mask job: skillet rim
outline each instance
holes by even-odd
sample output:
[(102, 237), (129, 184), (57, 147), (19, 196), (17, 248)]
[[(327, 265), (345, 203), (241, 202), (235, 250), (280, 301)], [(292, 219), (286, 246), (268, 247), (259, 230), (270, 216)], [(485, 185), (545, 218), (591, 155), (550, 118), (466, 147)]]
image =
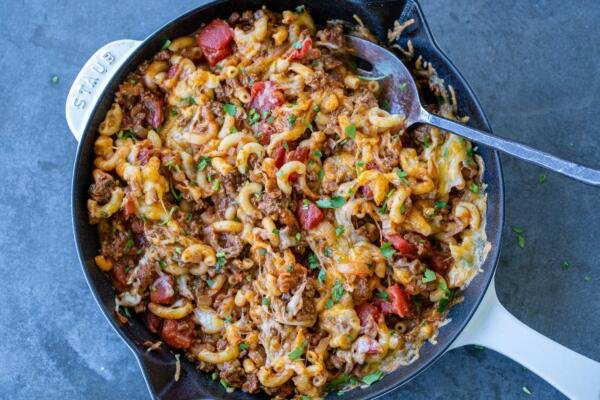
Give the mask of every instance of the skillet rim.
[[(83, 133), (78, 145), (73, 167), (71, 186), (71, 212), (73, 232), (78, 258), (87, 284), (96, 303), (111, 326), (132, 352), (140, 368), (147, 387), (152, 398), (156, 399), (160, 398), (151, 381), (153, 372), (144, 357), (144, 353), (140, 352), (133, 340), (128, 337), (113, 316), (114, 311), (104, 304), (95, 281), (86, 267), (82, 246), (83, 234), (80, 229), (77, 208), (81, 194), (78, 190), (78, 173), (81, 168), (84, 138), (96, 132), (89, 132), (95, 115), (102, 104), (102, 100), (111, 94), (115, 80), (122, 80), (124, 71), (131, 67), (132, 61), (137, 55), (143, 52), (168, 29), (178, 25), (189, 16), (207, 11), (207, 9), (229, 2), (230, 0), (211, 0), (182, 13), (164, 24), (142, 40), (138, 47), (130, 54), (116, 71), (100, 94), (87, 119)], [(365, 389), (361, 389), (361, 399), (376, 399), (406, 384), (434, 364), (442, 357), (468, 324), (479, 306), (493, 279), (499, 261), (503, 227), (505, 222), (504, 178), (499, 154), (496, 150), (488, 149), (491, 160), (486, 161), (486, 169), (492, 170), (496, 186), (488, 185), (487, 194), (492, 186), (497, 194), (496, 212), (497, 227), (486, 226), (486, 232), (492, 248), (485, 263), (489, 265), (489, 272), (483, 271), (477, 275), (485, 275), (485, 279), (477, 290), (477, 298), (469, 310), (458, 318), (453, 318), (452, 323), (454, 331), (449, 339), (435, 345), (435, 353), (424, 363), (408, 373), (405, 377), (385, 382), (381, 382), (393, 375), (394, 371), (386, 375), (383, 380)], [(473, 89), (456, 66), (439, 46), (432, 33), (418, 0), (380, 0), (363, 2), (364, 5), (403, 2), (402, 15), (412, 6), (418, 15), (429, 46), (436, 56), (436, 61), (444, 64), (454, 76), (464, 87), (461, 91), (461, 95), (471, 100), (472, 104), (479, 114), (484, 128), (493, 133), (487, 116)], [(344, 394), (341, 398), (348, 398), (348, 393), (357, 393), (353, 390)], [(228, 393), (223, 398), (230, 398), (236, 394)], [(362, 3), (356, 0), (346, 0), (350, 3)], [(490, 208), (488, 203), (488, 213)]]

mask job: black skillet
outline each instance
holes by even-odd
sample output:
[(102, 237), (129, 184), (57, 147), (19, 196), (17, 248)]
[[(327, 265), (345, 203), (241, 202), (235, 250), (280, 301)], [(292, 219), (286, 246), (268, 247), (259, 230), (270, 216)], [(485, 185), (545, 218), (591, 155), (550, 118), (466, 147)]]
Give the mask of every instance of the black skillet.
[[(181, 380), (174, 382), (175, 360), (172, 352), (165, 348), (148, 353), (142, 344), (147, 340), (156, 340), (137, 319), (120, 326), (114, 316), (114, 291), (109, 280), (95, 265), (93, 259), (99, 247), (96, 228), (88, 223), (86, 204), (94, 156), (93, 149), (98, 126), (113, 101), (113, 94), (121, 81), (143, 61), (157, 53), (165, 40), (188, 34), (215, 17), (227, 18), (232, 12), (258, 8), (264, 5), (274, 10), (293, 9), (299, 4), (295, 1), (220, 0), (207, 3), (171, 21), (143, 41), (123, 40), (109, 43), (90, 58), (76, 79), (67, 98), (66, 117), (73, 134), (80, 141), (74, 166), (72, 190), (73, 227), (79, 257), (89, 286), (97, 302), (110, 323), (136, 356), (152, 397), (156, 399), (257, 399), (265, 396), (253, 396), (240, 391), (226, 393), (218, 382), (211, 380), (208, 374), (197, 372), (191, 363), (182, 360)], [(483, 181), (487, 184), (488, 208), (485, 221), (487, 236), (493, 247), (479, 273), (464, 292), (464, 301), (450, 310), (451, 323), (440, 329), (436, 345), (425, 344), (421, 350), (420, 358), (409, 366), (399, 368), (368, 388), (355, 390), (338, 398), (375, 398), (404, 384), (431, 365), (448, 350), (467, 344), (481, 344), (507, 354), (544, 377), (569, 396), (577, 397), (583, 393), (580, 388), (594, 376), (600, 376), (598, 364), (563, 347), (531, 330), (512, 317), (498, 302), (492, 282), (498, 260), (504, 214), (503, 178), (499, 157), (495, 151), (482, 146), (478, 150), (486, 165)], [(330, 19), (354, 21), (353, 15), (358, 15), (369, 29), (382, 40), (395, 20), (404, 21), (414, 17), (415, 23), (403, 33), (400, 44), (405, 47), (408, 39), (412, 41), (416, 54), (431, 62), (441, 77), (456, 90), (460, 115), (469, 115), (469, 126), (490, 132), (491, 127), (473, 91), (457, 69), (435, 43), (419, 6), (415, 0), (383, 0), (373, 1), (331, 0), (327, 1), (303, 0), (317, 23), (321, 24)], [(582, 368), (574, 368), (580, 371), (593, 369), (595, 375), (577, 373), (565, 378), (556, 373), (563, 361)], [(546, 355), (556, 355), (552, 361), (528, 353), (528, 349), (540, 347)]]

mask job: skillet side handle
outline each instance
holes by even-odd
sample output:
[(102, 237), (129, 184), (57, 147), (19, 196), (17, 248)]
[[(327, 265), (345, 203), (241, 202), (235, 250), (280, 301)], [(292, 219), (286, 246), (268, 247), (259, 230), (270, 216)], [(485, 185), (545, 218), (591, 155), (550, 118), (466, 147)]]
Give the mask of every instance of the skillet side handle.
[(79, 142), (92, 110), (98, 101), (103, 91), (119, 68), (129, 56), (141, 43), (141, 41), (125, 39), (112, 42), (105, 45), (94, 53), (84, 65), (73, 82), (67, 97), (65, 107), (65, 115), (69, 128), (77, 141)]
[(574, 399), (600, 399), (600, 364), (553, 341), (525, 325), (506, 310), (500, 303), (497, 296), (493, 280), (481, 304), (470, 322), (453, 344), (451, 348), (455, 348), (471, 344), (484, 346), (505, 355), (526, 367), (551, 384), (569, 398)]

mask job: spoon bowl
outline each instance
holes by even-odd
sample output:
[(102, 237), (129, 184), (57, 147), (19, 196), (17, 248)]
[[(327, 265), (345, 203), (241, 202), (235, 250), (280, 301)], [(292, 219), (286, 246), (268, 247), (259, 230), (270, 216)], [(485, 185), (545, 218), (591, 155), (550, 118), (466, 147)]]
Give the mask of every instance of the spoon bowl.
[(391, 112), (405, 115), (405, 126), (409, 127), (418, 123), (433, 125), (443, 130), (451, 132), (475, 142), (482, 144), (553, 171), (560, 173), (566, 176), (594, 186), (600, 186), (600, 171), (572, 162), (557, 157), (515, 141), (504, 139), (428, 112), (422, 106), (416, 84), (410, 72), (399, 58), (392, 52), (368, 40), (352, 36), (345, 36), (348, 46), (355, 57), (366, 61), (374, 67), (370, 70), (358, 68), (361, 79), (370, 80), (379, 80), (382, 91), (382, 97), (389, 101)]

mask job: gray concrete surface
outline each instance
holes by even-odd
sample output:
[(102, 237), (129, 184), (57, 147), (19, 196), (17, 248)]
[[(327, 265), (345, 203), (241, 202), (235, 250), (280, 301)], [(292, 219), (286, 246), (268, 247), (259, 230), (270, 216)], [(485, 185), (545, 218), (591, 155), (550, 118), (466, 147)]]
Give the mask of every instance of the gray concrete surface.
[[(64, 101), (71, 81), (86, 58), (107, 41), (123, 38), (141, 39), (168, 20), (197, 3), (147, 0), (141, 8), (132, 2), (8, 0), (0, 1), (0, 202), (2, 211), (0, 226), (0, 399), (145, 399), (149, 397), (133, 357), (105, 321), (86, 287), (75, 253), (70, 222), (70, 179), (76, 143), (68, 131), (63, 115)], [(490, 118), (497, 134), (520, 140), (563, 157), (599, 167), (600, 129), (597, 124), (600, 90), (600, 5), (597, 1), (423, 0), (423, 7), (437, 39), (472, 84)], [(501, 300), (519, 319), (551, 338), (587, 356), (600, 360), (599, 330), (600, 234), (600, 191), (549, 173), (546, 184), (537, 183), (543, 170), (503, 156), (506, 180), (506, 229), (496, 283)], [(493, 351), (465, 348), (450, 352), (426, 372), (385, 399), (517, 399), (521, 398), (558, 399), (563, 396), (531, 372)], [(526, 227), (526, 247), (520, 250), (510, 226)], [(568, 271), (560, 268), (564, 260), (570, 264)], [(521, 390), (524, 385), (533, 393), (530, 397)], [(59, 83), (50, 82), (53, 75), (59, 76)]]

